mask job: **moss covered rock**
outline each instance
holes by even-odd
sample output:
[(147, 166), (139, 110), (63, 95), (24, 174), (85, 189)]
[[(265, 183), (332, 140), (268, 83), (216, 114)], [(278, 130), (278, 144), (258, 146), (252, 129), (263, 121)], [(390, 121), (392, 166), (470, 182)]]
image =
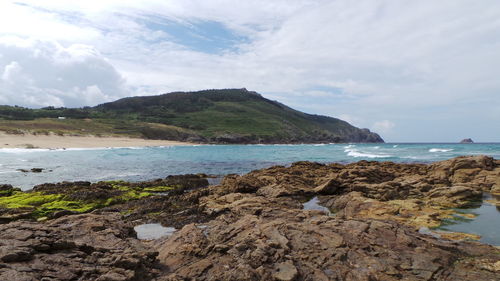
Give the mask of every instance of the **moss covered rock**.
[(48, 218), (53, 218), (68, 214), (89, 212), (98, 209), (135, 200), (154, 195), (158, 193), (171, 192), (183, 193), (187, 189), (191, 189), (209, 185), (204, 175), (178, 175), (152, 181), (139, 182), (111, 181), (106, 181), (95, 183), (84, 181), (53, 183), (43, 184), (35, 186), (31, 191), (24, 192), (9, 185), (0, 185), (0, 222), (7, 222), (22, 218), (27, 218), (41, 220)]

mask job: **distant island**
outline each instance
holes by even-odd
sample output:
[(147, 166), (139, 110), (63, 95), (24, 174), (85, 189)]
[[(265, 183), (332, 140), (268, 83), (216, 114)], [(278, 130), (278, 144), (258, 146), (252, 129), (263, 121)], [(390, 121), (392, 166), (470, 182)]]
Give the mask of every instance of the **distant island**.
[(384, 142), (380, 136), (367, 129), (357, 128), (342, 120), (336, 118), (318, 115), (308, 114), (295, 110), (281, 103), (264, 98), (260, 94), (244, 89), (216, 89), (191, 92), (176, 92), (153, 96), (130, 97), (92, 107), (74, 108), (63, 108), (47, 107), (39, 109), (32, 109), (16, 106), (0, 106), (0, 131), (10, 134), (26, 134), (72, 136), (81, 136), (88, 135), (143, 138), (147, 139), (183, 141), (201, 143), (230, 143), (241, 144), (264, 143), (305, 143)]
[(474, 143), (474, 142), (471, 138), (468, 138), (461, 140), (460, 143)]

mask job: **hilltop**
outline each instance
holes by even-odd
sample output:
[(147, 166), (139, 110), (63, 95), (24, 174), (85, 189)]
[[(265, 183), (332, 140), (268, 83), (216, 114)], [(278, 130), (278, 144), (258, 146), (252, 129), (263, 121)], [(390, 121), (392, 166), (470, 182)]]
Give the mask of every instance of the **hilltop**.
[(345, 142), (384, 142), (380, 136), (365, 129), (359, 129), (340, 119), (319, 115), (307, 114), (293, 109), (281, 103), (264, 98), (260, 94), (244, 89), (224, 89), (220, 90), (206, 90), (194, 92), (176, 92), (153, 96), (130, 97), (92, 107), (76, 108), (61, 108), (47, 107), (40, 109), (31, 109), (20, 107), (0, 106), (0, 130), (9, 133), (22, 133), (72, 135), (82, 135), (86, 134), (136, 137), (208, 143), (313, 143), (330, 142), (334, 143)]

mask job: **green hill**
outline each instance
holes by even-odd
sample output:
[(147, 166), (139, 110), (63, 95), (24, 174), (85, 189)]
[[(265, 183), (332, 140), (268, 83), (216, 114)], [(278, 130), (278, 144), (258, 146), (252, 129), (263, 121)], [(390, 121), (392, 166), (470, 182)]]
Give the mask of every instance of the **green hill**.
[[(0, 129), (11, 133), (28, 131), (38, 133), (54, 132), (60, 134), (83, 134), (124, 135), (154, 139), (186, 140), (207, 143), (294, 143), (307, 142), (311, 143), (326, 142), (383, 142), (380, 136), (365, 129), (359, 129), (339, 119), (323, 116), (307, 114), (290, 108), (278, 102), (269, 100), (256, 93), (242, 89), (225, 89), (223, 90), (208, 90), (193, 92), (177, 92), (154, 96), (130, 97), (92, 107), (75, 109), (57, 108), (30, 109), (4, 106), (0, 108)], [(67, 117), (59, 121), (58, 117)], [(17, 124), (15, 128), (8, 125)]]

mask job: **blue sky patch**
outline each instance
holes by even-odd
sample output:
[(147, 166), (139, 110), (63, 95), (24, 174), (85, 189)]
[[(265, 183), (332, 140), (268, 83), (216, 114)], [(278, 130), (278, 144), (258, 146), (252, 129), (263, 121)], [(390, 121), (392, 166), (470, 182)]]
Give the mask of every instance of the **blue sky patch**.
[(317, 91), (326, 92), (337, 95), (342, 95), (344, 91), (343, 90), (343, 89), (338, 87), (334, 87), (318, 85), (308, 88), (307, 87), (307, 91)]
[(156, 17), (151, 17), (144, 23), (147, 28), (156, 31), (162, 31), (171, 36), (170, 40), (173, 42), (184, 46), (195, 51), (213, 54), (222, 53), (228, 51), (237, 51), (239, 45), (250, 41), (247, 37), (238, 34), (219, 22), (213, 21), (196, 21), (182, 22)]

